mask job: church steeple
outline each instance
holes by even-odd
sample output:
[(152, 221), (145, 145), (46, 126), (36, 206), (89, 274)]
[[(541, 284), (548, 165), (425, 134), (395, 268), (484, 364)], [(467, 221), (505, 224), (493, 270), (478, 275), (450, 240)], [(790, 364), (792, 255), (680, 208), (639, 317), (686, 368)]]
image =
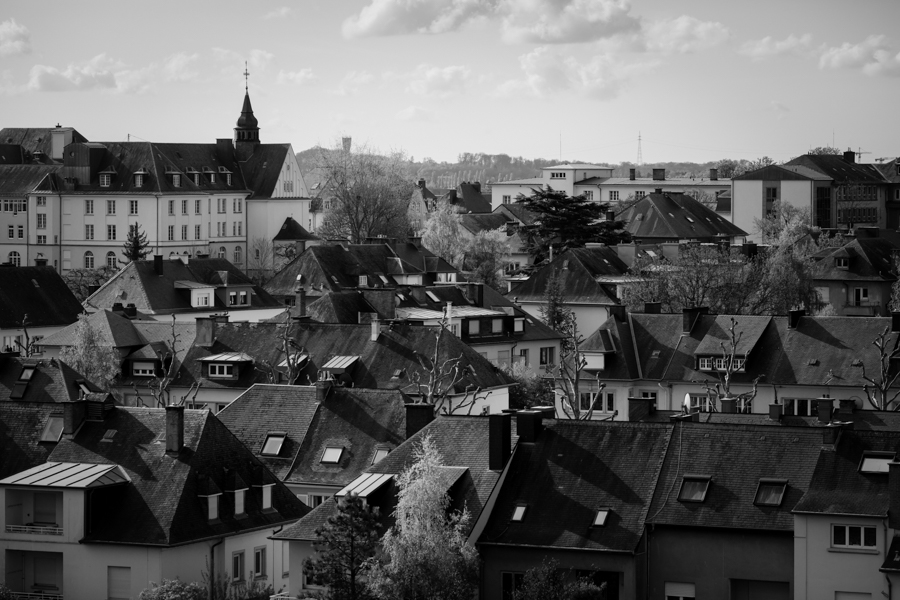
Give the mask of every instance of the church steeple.
[(244, 160), (252, 154), (255, 146), (259, 144), (259, 133), (258, 120), (255, 118), (249, 96), (248, 82), (249, 73), (245, 62), (245, 95), (240, 116), (236, 123), (234, 140), (236, 149), (240, 158)]

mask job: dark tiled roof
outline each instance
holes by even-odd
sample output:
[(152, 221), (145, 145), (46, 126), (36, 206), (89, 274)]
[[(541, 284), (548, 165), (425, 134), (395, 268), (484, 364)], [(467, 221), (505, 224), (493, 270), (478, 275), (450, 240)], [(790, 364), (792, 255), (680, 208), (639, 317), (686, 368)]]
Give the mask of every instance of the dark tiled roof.
[[(896, 276), (892, 274), (893, 266), (893, 254), (899, 250), (890, 240), (880, 238), (863, 238), (854, 240), (839, 248), (833, 249), (829, 252), (824, 251), (818, 254), (814, 276), (816, 280), (831, 280), (848, 281), (852, 280), (877, 281), (896, 281)], [(849, 258), (848, 268), (840, 269), (835, 266), (836, 257)]]
[[(365, 298), (359, 291), (342, 291), (340, 292), (328, 292), (321, 296), (313, 302), (307, 305), (307, 314), (312, 320), (323, 323), (336, 323), (353, 324), (359, 322), (359, 313), (376, 313), (377, 311)], [(390, 318), (386, 315), (380, 315), (381, 318)]]
[[(52, 148), (52, 132), (54, 128), (3, 128), (0, 132), (0, 144), (18, 145), (30, 153), (41, 152), (47, 157), (51, 156)], [(87, 142), (86, 138), (76, 130), (72, 130), (72, 142)]]
[[(102, 422), (86, 422), (73, 440), (62, 440), (50, 456), (51, 461), (108, 464), (119, 464), (132, 480), (129, 484), (108, 490), (108, 509), (96, 521), (84, 541), (157, 545), (174, 545), (287, 523), (304, 515), (309, 509), (269, 473), (253, 455), (215, 416), (204, 410), (184, 410), (184, 448), (177, 457), (166, 456), (165, 443), (154, 441), (165, 428), (165, 409), (117, 408)], [(202, 476), (208, 476), (221, 491), (227, 489), (225, 468), (231, 469), (245, 482), (250, 483), (263, 478), (264, 483), (274, 483), (272, 498), (274, 511), (262, 512), (260, 490), (252, 488), (246, 493), (246, 518), (235, 519), (232, 493), (224, 492), (219, 501), (220, 522), (207, 521), (206, 501), (199, 497)], [(111, 442), (99, 441), (108, 430), (116, 430)]]
[(627, 272), (627, 268), (612, 248), (607, 247), (574, 248), (558, 255), (554, 260), (535, 271), (527, 280), (515, 285), (507, 295), (518, 299), (519, 302), (544, 302), (545, 290), (548, 282), (555, 272), (560, 273), (566, 302), (572, 304), (580, 303), (610, 305), (617, 304), (615, 286), (610, 286), (600, 283), (595, 279), (599, 276), (613, 276), (622, 275)]
[[(648, 518), (649, 523), (673, 525), (746, 529), (793, 530), (793, 518), (791, 511), (809, 488), (822, 442), (821, 430), (786, 427), (782, 428), (748, 425), (681, 423), (673, 433)], [(787, 479), (787, 486), (781, 506), (756, 506), (754, 502), (760, 478)], [(680, 502), (678, 498), (685, 473), (712, 477), (704, 502)]]
[(24, 199), (25, 195), (32, 191), (42, 189), (42, 182), (49, 177), (53, 183), (57, 182), (56, 175), (60, 172), (62, 167), (58, 165), (25, 165), (15, 164), (5, 165), (0, 159), (0, 194), (5, 196), (18, 197)]
[(865, 451), (900, 452), (900, 431), (842, 431), (834, 450), (823, 448), (816, 463), (809, 490), (796, 505), (795, 512), (802, 513), (834, 514), (882, 517), (887, 516), (889, 505), (888, 478), (886, 474), (868, 474), (858, 472)]
[(321, 238), (310, 233), (305, 229), (295, 220), (291, 217), (287, 217), (280, 229), (273, 239), (275, 241), (301, 241), (320, 240)]
[(649, 240), (679, 240), (683, 239), (714, 240), (721, 235), (727, 238), (738, 236), (746, 236), (747, 232), (742, 230), (690, 196), (682, 193), (650, 193), (627, 209), (617, 214), (615, 218), (626, 221), (625, 229), (634, 239)]
[(875, 165), (847, 162), (842, 155), (804, 155), (787, 162), (786, 165), (796, 165), (808, 167), (832, 178), (836, 184), (851, 183), (860, 183), (881, 184), (886, 183)]
[(802, 180), (807, 182), (810, 178), (805, 174), (789, 169), (781, 165), (770, 165), (732, 177), (734, 181), (747, 180), (782, 181)]
[(525, 225), (533, 225), (538, 217), (538, 213), (529, 210), (522, 204), (514, 203), (500, 205), (494, 212), (508, 214), (520, 222)]
[[(297, 456), (318, 407), (315, 386), (296, 386), (255, 384), (216, 415), (246, 447), (282, 481), (286, 479)], [(278, 457), (262, 456), (261, 451), (270, 432), (282, 432), (286, 435)]]
[(253, 191), (249, 199), (270, 198), (274, 191), (283, 165), (290, 150), (290, 144), (260, 144), (255, 147), (252, 155), (245, 161), (240, 163), (241, 172), (248, 188)]
[[(140, 347), (148, 342), (139, 332), (132, 321), (109, 310), (101, 310), (91, 314), (87, 318), (88, 324), (98, 336), (102, 344), (118, 348), (125, 348)], [(46, 337), (42, 341), (42, 345), (63, 347), (75, 344), (77, 323), (73, 324)]]
[[(604, 423), (558, 420), (545, 422), (545, 427), (534, 444), (521, 444), (516, 448), (508, 474), (480, 543), (628, 552), (636, 552), (672, 428), (668, 425), (635, 423)], [(611, 509), (605, 527), (591, 527), (593, 520), (599, 508)], [(510, 522), (515, 508), (519, 503), (527, 506), (523, 522)]]
[(77, 400), (81, 394), (81, 388), (77, 382), (82, 381), (92, 392), (101, 392), (100, 388), (85, 379), (62, 361), (55, 359), (39, 359), (4, 356), (0, 358), (0, 402), (11, 400), (11, 394), (24, 367), (29, 366), (36, 368), (24, 390), (24, 395), (16, 401), (35, 403), (62, 403)]
[(27, 266), (29, 267), (0, 267), (0, 328), (20, 328), (24, 315), (28, 314), (28, 324), (33, 327), (39, 327), (67, 325), (76, 321), (78, 316), (83, 310), (80, 304), (58, 273), (51, 267)]
[(694, 352), (699, 355), (723, 355), (723, 346), (728, 353), (732, 350), (731, 335), (731, 319), (735, 318), (735, 334), (738, 338), (734, 348), (736, 355), (745, 356), (753, 350), (770, 322), (771, 317), (765, 316), (739, 316), (733, 317), (726, 315), (716, 315), (710, 327), (706, 330), (705, 335)]
[(56, 444), (39, 441), (49, 416), (62, 416), (61, 407), (52, 404), (10, 401), (2, 401), (0, 405), (0, 456), (0, 480), (41, 464), (46, 461)]

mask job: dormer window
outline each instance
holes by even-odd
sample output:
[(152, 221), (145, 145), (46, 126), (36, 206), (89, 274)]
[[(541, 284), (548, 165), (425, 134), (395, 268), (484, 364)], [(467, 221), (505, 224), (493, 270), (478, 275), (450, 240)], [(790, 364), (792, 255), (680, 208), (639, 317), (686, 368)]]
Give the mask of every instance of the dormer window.
[(704, 502), (709, 486), (711, 480), (711, 476), (699, 475), (684, 475), (678, 497), (679, 502), (693, 502), (700, 503)]
[(110, 187), (111, 183), (111, 176), (112, 175), (108, 174), (103, 173), (105, 174), (100, 174), (99, 178), (100, 182), (100, 187)]
[(835, 260), (835, 268), (842, 269), (849, 269), (849, 257), (837, 257), (833, 260)]
[(135, 188), (139, 188), (143, 187), (144, 178), (143, 174), (138, 173), (134, 175), (134, 186)]
[(514, 332), (518, 333), (522, 333), (524, 330), (524, 318), (516, 318), (514, 322)]
[(266, 456), (278, 456), (286, 437), (286, 432), (270, 432), (267, 436), (260, 454)]
[(136, 361), (132, 363), (132, 375), (138, 377), (152, 377), (155, 373), (155, 365), (153, 362), (145, 361)]
[(889, 464), (894, 461), (895, 453), (887, 452), (865, 452), (861, 461), (859, 468), (859, 473), (880, 474), (887, 474), (889, 471)]
[(234, 491), (235, 513), (236, 516), (245, 514), (245, 489), (239, 489)]
[(376, 464), (386, 457), (390, 451), (388, 448), (378, 448), (375, 452), (371, 464)]
[(368, 279), (367, 275), (360, 275), (359, 278), (359, 286), (368, 286)]
[(527, 509), (527, 505), (522, 505), (520, 504), (515, 507), (511, 520), (511, 521), (516, 522), (522, 522), (526, 513)]
[(208, 497), (208, 520), (212, 521), (218, 519), (218, 507), (219, 495), (212, 495)]
[(234, 371), (234, 365), (221, 363), (213, 363), (209, 365), (209, 377), (214, 378), (229, 378), (233, 377)]
[(173, 187), (178, 188), (182, 187), (181, 174), (179, 173), (176, 173), (172, 174), (172, 183)]
[(787, 480), (781, 479), (772, 479), (762, 478), (759, 482), (754, 502), (755, 505), (762, 506), (780, 506), (783, 499), (787, 484)]
[(40, 442), (58, 442), (62, 434), (64, 421), (62, 415), (51, 415), (48, 419), (45, 425), (40, 438)]
[(262, 510), (268, 510), (272, 509), (272, 489), (275, 485), (263, 485), (262, 488)]
[(610, 508), (602, 508), (597, 510), (592, 523), (592, 526), (597, 527), (605, 526), (607, 520), (610, 512)]
[(232, 173), (226, 173), (225, 176), (226, 184), (229, 186), (233, 185), (232, 184)]
[(492, 333), (497, 334), (503, 332), (503, 318), (496, 318), (492, 320), (491, 324), (492, 328)]
[(328, 446), (322, 454), (321, 463), (328, 464), (336, 464), (340, 461), (343, 451), (343, 447), (339, 446)]

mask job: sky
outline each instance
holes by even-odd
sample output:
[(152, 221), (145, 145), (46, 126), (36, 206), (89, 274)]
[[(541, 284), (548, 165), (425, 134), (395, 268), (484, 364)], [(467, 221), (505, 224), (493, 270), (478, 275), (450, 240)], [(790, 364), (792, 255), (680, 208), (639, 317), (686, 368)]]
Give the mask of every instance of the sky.
[(639, 135), (643, 162), (771, 158), (784, 162), (818, 145), (857, 149), (863, 162), (900, 155), (896, 121), (900, 98), (900, 0), (756, 0), (749, 2), (710, 0), (305, 0), (296, 2), (234, 1), (75, 2), (3, 0), (0, 13), (0, 127), (72, 126), (92, 141), (208, 142), (231, 135), (244, 97), (244, 61), (248, 61), (249, 91), (263, 142), (290, 142), (295, 150), (334, 145), (343, 135), (381, 151), (402, 151), (416, 160), (455, 161), (461, 152), (614, 163), (637, 160)]

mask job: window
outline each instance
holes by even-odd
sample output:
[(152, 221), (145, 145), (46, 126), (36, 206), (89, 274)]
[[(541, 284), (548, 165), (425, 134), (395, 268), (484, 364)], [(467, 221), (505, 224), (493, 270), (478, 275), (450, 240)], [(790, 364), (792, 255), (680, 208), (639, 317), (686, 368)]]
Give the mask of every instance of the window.
[[(243, 291), (239, 292), (239, 304), (242, 305), (247, 305), (248, 303), (248, 296), (246, 291)], [(236, 262), (240, 262), (238, 259)]]
[(237, 222), (232, 222), (232, 236), (237, 236)]
[(46, 229), (47, 223), (47, 215), (42, 213), (36, 213), (36, 229)]
[(565, 172), (551, 172), (551, 179), (564, 179), (565, 177)]
[(511, 202), (511, 195), (503, 195), (502, 198), (502, 204), (510, 204)]
[(323, 463), (335, 464), (339, 462), (343, 451), (343, 447), (337, 446), (338, 447), (330, 446), (325, 449), (322, 456), (321, 461)]
[(117, 258), (115, 252), (109, 251), (106, 255), (106, 266), (112, 268), (117, 268)]
[(194, 173), (190, 176), (192, 180), (195, 185), (199, 185), (200, 181), (200, 174), (198, 173)]
[(242, 204), (243, 200), (240, 198), (235, 198), (234, 201), (233, 212), (236, 213), (242, 213)]
[(245, 515), (245, 489), (236, 489), (234, 492), (234, 507), (235, 515)]
[(168, 215), (170, 216), (174, 216), (175, 212), (175, 201), (171, 199), (169, 200), (168, 201)]
[(877, 536), (875, 527), (855, 525), (842, 525), (832, 524), (832, 547), (839, 548), (856, 548), (860, 549), (864, 548), (875, 549)]
[(783, 414), (787, 415), (806, 416), (817, 416), (817, 403), (815, 399), (786, 398), (782, 400)]
[(188, 213), (188, 199), (187, 201), (186, 199), (181, 201), (181, 214), (183, 215), (187, 215)]
[(512, 516), (511, 521), (516, 522), (520, 522), (524, 520), (524, 517), (527, 510), (527, 505), (517, 505), (514, 509), (513, 515)]
[(787, 486), (787, 480), (779, 479), (770, 479), (762, 478), (759, 482), (754, 502), (754, 504), (761, 506), (780, 506)]
[(665, 600), (695, 600), (695, 584), (691, 583), (671, 582), (665, 582)]
[(592, 523), (593, 526), (605, 526), (610, 510), (609, 508), (602, 508), (597, 510), (594, 519)]
[(226, 248), (223, 246), (219, 248), (218, 254), (218, 258), (223, 259), (226, 257), (226, 252), (227, 254)]
[(214, 173), (210, 173), (208, 174), (209, 182), (213, 184), (216, 183), (216, 174)]
[[(360, 275), (359, 278), (359, 286), (367, 286), (368, 284), (367, 275)], [(429, 293), (431, 292), (426, 292)]]
[(524, 572), (501, 572), (501, 582), (502, 600), (513, 600), (517, 591), (521, 589), (524, 583)]
[(223, 198), (219, 198), (218, 200), (217, 198), (217, 212), (221, 214), (226, 212), (226, 205), (227, 199)]
[(90, 215), (94, 214), (94, 201), (92, 200), (85, 200), (85, 213), (86, 215)]
[(188, 238), (188, 226), (186, 225), (182, 225), (181, 228), (181, 240), (187, 240)]
[(8, 228), (8, 235), (9, 239), (14, 239), (15, 235), (15, 229), (13, 225), (9, 225)]
[(286, 433), (282, 432), (270, 432), (267, 436), (260, 452), (261, 455), (270, 456), (277, 456), (280, 452), (282, 446), (286, 437)]
[(115, 215), (116, 213), (116, 201), (114, 200), (107, 200), (106, 205), (107, 203), (107, 214), (110, 215)]
[(194, 208), (194, 212), (197, 216), (201, 214), (201, 202), (200, 198), (195, 200)]
[(20, 224), (17, 228), (17, 235), (18, 239), (23, 239), (24, 237), (24, 226)]
[(232, 557), (232, 581), (243, 581), (244, 563), (244, 551), (239, 551), (237, 552), (233, 552)]
[(129, 214), (133, 216), (138, 214), (138, 201), (136, 200), (130, 200), (129, 203)]
[(614, 190), (609, 192), (609, 200), (612, 202), (618, 202), (620, 198), (619, 194), (621, 193), (617, 190)]
[(253, 575), (257, 578), (265, 577), (266, 573), (266, 548), (264, 547), (254, 548), (254, 568)]
[(37, 235), (37, 239), (36, 243), (39, 245), (45, 245), (47, 242), (47, 236), (45, 235)]
[(242, 234), (242, 221), (238, 221), (237, 224), (237, 236), (241, 236)]
[(107, 239), (110, 240), (116, 240), (116, 225), (107, 225)]
[(678, 495), (678, 500), (682, 502), (703, 502), (706, 496), (711, 478), (709, 476), (697, 475), (685, 475)]
[(387, 448), (377, 448), (372, 460), (373, 465), (379, 462), (389, 454), (390, 450)]
[(229, 186), (233, 185), (232, 184), (232, 174), (230, 173), (226, 173), (226, 184)]
[(141, 188), (143, 184), (143, 174), (135, 174), (134, 177), (134, 187), (139, 188)]
[(46, 197), (40, 196), (39, 195), (36, 199), (36, 205), (39, 207), (43, 207), (47, 205), (46, 201)]
[(131, 591), (131, 571), (130, 567), (108, 566), (107, 585), (107, 598), (110, 600), (129, 600), (133, 597)]
[(636, 191), (635, 192), (635, 198), (637, 199), (641, 199), (645, 197), (646, 195), (646, 191), (640, 190)]
[(698, 370), (713, 370), (713, 359), (709, 357), (700, 357), (698, 363)]
[(154, 376), (155, 372), (155, 363), (147, 361), (142, 362), (136, 361), (132, 363), (132, 374), (135, 376), (145, 376), (150, 377)]
[(524, 318), (516, 318), (514, 321), (514, 332), (518, 333), (522, 333), (524, 330)]
[(201, 238), (201, 225), (195, 225), (194, 232), (194, 239), (196, 240), (200, 240)]
[(468, 325), (468, 331), (469, 335), (479, 335), (480, 331), (480, 322), (474, 318), (473, 320), (469, 320)]
[(229, 292), (229, 306), (233, 306), (237, 304), (237, 292)]
[(555, 347), (545, 347), (544, 348), (540, 348), (539, 363), (540, 366), (551, 366), (555, 364)]
[(503, 333), (503, 318), (496, 318), (492, 320), (492, 333)]
[(86, 225), (85, 226), (85, 239), (88, 240), (93, 240), (94, 238), (94, 225), (90, 224)]
[(170, 241), (174, 241), (174, 226), (172, 225), (168, 225), (167, 230), (167, 239)]
[(181, 174), (177, 173), (176, 173), (172, 175), (172, 183), (173, 187), (178, 188), (182, 187)]
[(102, 187), (109, 187), (111, 182), (111, 175), (109, 174), (100, 174), (99, 179), (101, 188)]
[(306, 503), (310, 508), (314, 508), (322, 504), (326, 500), (326, 496), (322, 495), (318, 495), (310, 494), (307, 498)]
[(287, 193), (292, 193), (293, 191), (293, 181), (284, 181), (283, 184), (283, 191)]
[(209, 364), (209, 377), (233, 377), (233, 364), (215, 363)]
[(706, 395), (700, 395), (690, 394), (690, 412), (713, 412), (713, 401)]
[[(580, 392), (579, 396), (580, 402), (580, 410), (591, 410), (599, 396), (599, 392)], [(602, 401), (598, 403), (602, 405)]]
[(878, 474), (887, 474), (889, 471), (889, 464), (895, 459), (895, 454), (890, 452), (865, 452), (861, 461), (859, 468), (859, 472), (863, 473)]
[(584, 198), (588, 201), (593, 201), (594, 197), (594, 193), (592, 190), (588, 190), (583, 192), (583, 194)]
[(62, 416), (50, 416), (47, 421), (41, 435), (40, 442), (58, 442), (62, 433), (64, 421)]
[(868, 288), (854, 288), (854, 295), (853, 300), (855, 306), (863, 306), (869, 302), (869, 297)]
[(90, 251), (86, 251), (84, 255), (84, 268), (94, 269), (94, 254)]

